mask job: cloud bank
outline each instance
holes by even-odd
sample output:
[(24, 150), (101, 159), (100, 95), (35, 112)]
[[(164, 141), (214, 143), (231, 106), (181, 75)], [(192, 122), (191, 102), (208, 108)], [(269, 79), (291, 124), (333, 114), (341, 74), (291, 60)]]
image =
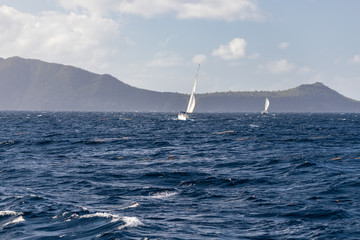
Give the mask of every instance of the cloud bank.
[(12, 56), (16, 55), (33, 58), (39, 58), (52, 61), (65, 62), (82, 66), (82, 61), (95, 64), (100, 65), (113, 54), (111, 46), (115, 44), (116, 40), (120, 34), (119, 29), (120, 27), (118, 23), (110, 19), (90, 17), (86, 15), (73, 13), (69, 14), (64, 14), (56, 12), (44, 12), (39, 15), (33, 15), (20, 12), (13, 8), (6, 6), (0, 6), (0, 30), (2, 33), (0, 37), (0, 51), (3, 56)]
[(242, 20), (260, 21), (265, 18), (258, 8), (256, 1), (250, 0), (191, 0), (104, 0), (100, 1), (96, 0), (59, 0), (62, 6), (67, 9), (73, 11), (80, 11), (102, 16), (110, 13), (111, 12), (121, 14), (129, 14), (138, 15), (149, 18), (161, 15), (174, 14), (181, 19), (210, 19), (231, 21)]
[[(168, 15), (173, 15), (180, 19), (207, 19), (223, 21), (230, 21), (261, 20), (263, 17), (258, 8), (257, 1), (251, 0), (154, 0), (53, 0), (58, 2), (63, 9), (59, 11), (45, 11), (34, 14), (25, 13), (8, 6), (0, 6), (0, 49), (2, 57), (19, 56), (31, 58), (38, 58), (47, 61), (62, 62), (99, 71), (106, 68), (118, 54), (120, 44), (135, 46), (135, 42), (122, 35), (124, 15), (135, 15), (147, 18)], [(235, 40), (229, 47), (225, 47), (217, 51), (218, 56), (227, 59), (238, 58), (244, 54), (246, 42)], [(182, 60), (173, 54), (163, 52), (156, 55), (150, 66), (173, 66), (179, 64)], [(195, 56), (193, 62), (202, 62), (206, 60), (206, 56)]]

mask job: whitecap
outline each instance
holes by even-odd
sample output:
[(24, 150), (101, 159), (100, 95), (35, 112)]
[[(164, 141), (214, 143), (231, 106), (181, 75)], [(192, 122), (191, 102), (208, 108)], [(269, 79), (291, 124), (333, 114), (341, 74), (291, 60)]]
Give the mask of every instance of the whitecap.
[(121, 219), (120, 216), (116, 215), (117, 214), (113, 214), (102, 212), (97, 212), (99, 213), (89, 214), (88, 214), (80, 216), (80, 218), (90, 218), (97, 217), (108, 218), (112, 218), (111, 222), (116, 222), (120, 220)]
[(6, 225), (14, 224), (18, 223), (23, 222), (25, 221), (23, 217), (21, 216), (18, 217), (13, 220), (9, 222), (4, 224), (3, 227), (8, 226)]
[(127, 227), (134, 227), (139, 226), (144, 224), (136, 217), (123, 217), (121, 220), (125, 222), (125, 224), (118, 227), (119, 231), (120, 230)]
[[(96, 218), (102, 218), (111, 219), (110, 223), (111, 222), (115, 222), (122, 221), (126, 223), (122, 225), (117, 229), (122, 229), (126, 227), (135, 227), (141, 225), (142, 225), (142, 223), (138, 218), (134, 217), (120, 217), (119, 215), (115, 214), (108, 213), (104, 212), (95, 212), (97, 213), (87, 214), (80, 216), (76, 214), (71, 215), (70, 218), (73, 217), (79, 218), (82, 219), (98, 217)], [(137, 204), (139, 203), (136, 203), (130, 206), (136, 207), (134, 206)], [(70, 219), (69, 219), (65, 221), (70, 221)]]
[(62, 215), (63, 216), (64, 216), (70, 212), (65, 211)]
[(30, 194), (30, 197), (35, 198), (42, 198), (40, 195)]
[(133, 202), (131, 203), (125, 204), (118, 207), (118, 208), (122, 209), (135, 208), (139, 206), (139, 203)]
[(18, 213), (14, 211), (0, 211), (0, 216), (13, 216), (22, 215), (22, 213)]
[(15, 141), (13, 140), (9, 140), (5, 142), (0, 142), (0, 145), (10, 145), (15, 144)]
[(135, 203), (129, 206), (127, 207), (130, 208), (135, 208), (139, 206), (139, 203)]
[(258, 128), (260, 126), (255, 124), (250, 124), (249, 126), (253, 128)]
[[(79, 216), (79, 215), (75, 213), (73, 214), (66, 219), (65, 221), (71, 221), (72, 218), (78, 218)], [(64, 215), (64, 214), (63, 213), (63, 215)]]
[(154, 198), (165, 198), (173, 196), (177, 194), (176, 192), (166, 191), (162, 191), (164, 192), (159, 192), (149, 197)]

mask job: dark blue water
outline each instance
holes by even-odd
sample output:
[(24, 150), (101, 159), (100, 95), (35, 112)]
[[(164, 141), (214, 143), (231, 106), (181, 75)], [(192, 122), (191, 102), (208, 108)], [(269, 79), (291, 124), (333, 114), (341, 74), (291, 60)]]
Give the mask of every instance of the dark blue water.
[(80, 113), (0, 112), (0, 239), (360, 239), (360, 114), (194, 114), (192, 121), (174, 121), (176, 114), (138, 113)]

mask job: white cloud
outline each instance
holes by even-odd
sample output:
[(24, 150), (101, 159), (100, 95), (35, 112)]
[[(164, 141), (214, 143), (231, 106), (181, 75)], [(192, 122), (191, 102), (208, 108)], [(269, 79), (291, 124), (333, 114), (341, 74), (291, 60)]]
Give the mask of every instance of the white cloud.
[(360, 62), (360, 54), (358, 55), (353, 56), (350, 60), (351, 63), (359, 64)]
[(286, 59), (282, 59), (277, 61), (271, 62), (264, 66), (260, 66), (261, 69), (265, 69), (272, 73), (273, 74), (280, 74), (292, 71), (292, 70), (296, 69), (296, 65), (292, 63), (289, 63)]
[(75, 12), (78, 12), (89, 15), (103, 16), (108, 14), (109, 12), (113, 11), (113, 6), (117, 4), (115, 3), (118, 1), (110, 0), (100, 0), (102, 1), (96, 0), (58, 0), (61, 6), (68, 10)]
[(162, 52), (158, 52), (154, 57), (154, 58), (149, 65), (149, 66), (154, 67), (165, 67), (181, 65), (183, 61), (181, 57), (178, 56), (174, 53), (163, 51)]
[(39, 58), (48, 61), (65, 62), (79, 66), (96, 66), (96, 69), (101, 68), (102, 64), (106, 65), (106, 61), (114, 52), (110, 46), (114, 45), (120, 34), (119, 29), (119, 24), (110, 19), (90, 17), (86, 15), (72, 13), (68, 15), (55, 12), (44, 12), (38, 15), (33, 15), (20, 12), (10, 7), (0, 6), (0, 30), (2, 33), (0, 37), (0, 51), (2, 55), (8, 57), (17, 55), (22, 57)]
[(255, 1), (245, 0), (236, 0), (238, 1), (230, 0), (199, 0), (186, 3), (182, 3), (178, 8), (178, 16), (181, 18), (200, 18), (225, 20), (229, 21), (242, 20), (260, 20), (263, 18), (259, 11)]
[(218, 56), (226, 60), (239, 59), (237, 58), (245, 57), (246, 43), (246, 42), (244, 39), (240, 38), (236, 38), (231, 41), (230, 41), (228, 45), (220, 45), (220, 47), (212, 52), (213, 56)]
[(206, 19), (211, 19), (231, 21), (240, 20), (262, 20), (264, 17), (259, 10), (256, 1), (252, 0), (195, 0), (191, 1), (175, 0), (104, 0), (100, 1), (96, 0), (59, 0), (64, 8), (74, 11), (84, 11), (91, 14), (102, 15), (108, 14), (110, 12), (116, 12), (120, 14), (132, 14), (150, 18), (151, 17), (168, 14), (175, 14), (178, 18), (189, 19), (193, 18)]
[(197, 54), (199, 55), (195, 55), (192, 60), (192, 62), (196, 64), (200, 64), (207, 60), (207, 56), (202, 54)]
[(290, 44), (287, 42), (283, 42), (279, 44), (278, 47), (278, 48), (282, 50), (286, 50), (289, 46)]
[(304, 66), (306, 67), (302, 67), (297, 70), (297, 73), (302, 74), (306, 74), (312, 72), (313, 70), (308, 67)]

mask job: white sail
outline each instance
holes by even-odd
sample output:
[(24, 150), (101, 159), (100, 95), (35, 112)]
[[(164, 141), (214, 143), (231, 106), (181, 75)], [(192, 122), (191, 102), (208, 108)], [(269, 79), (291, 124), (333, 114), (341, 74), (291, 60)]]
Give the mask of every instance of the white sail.
[(196, 104), (195, 95), (196, 88), (198, 76), (200, 65), (199, 63), (198, 68), (195, 78), (194, 83), (188, 104), (186, 111), (187, 112), (180, 112), (178, 115), (177, 119), (180, 120), (187, 120), (189, 118), (189, 114), (191, 114), (192, 113), (194, 109)]
[(195, 107), (196, 102), (195, 95), (196, 88), (198, 76), (200, 65), (201, 64), (199, 64), (196, 76), (195, 78), (193, 87), (190, 97), (187, 108), (186, 113), (192, 113)]
[(270, 103), (268, 98), (266, 98), (265, 103), (265, 109), (261, 112), (264, 113), (268, 113), (268, 110)]
[(265, 110), (263, 110), (267, 112), (270, 104), (270, 103), (268, 98), (266, 98), (265, 103)]
[(188, 106), (186, 112), (187, 113), (192, 113), (195, 107), (196, 102), (195, 95), (192, 93), (189, 100)]

